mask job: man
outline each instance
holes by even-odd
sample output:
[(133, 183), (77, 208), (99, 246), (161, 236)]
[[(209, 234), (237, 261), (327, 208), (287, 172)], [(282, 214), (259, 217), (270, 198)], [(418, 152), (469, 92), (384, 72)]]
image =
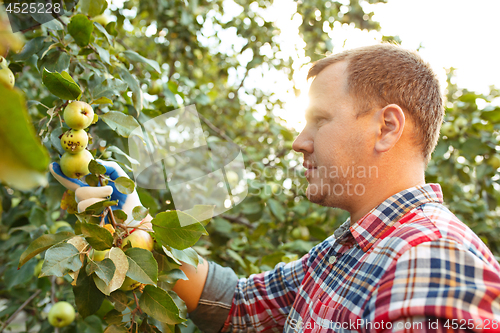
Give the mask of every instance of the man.
[(310, 90), (310, 105), (306, 112), (307, 125), (294, 142), (293, 149), (304, 154), (305, 174), (309, 183), (307, 194), (308, 199), (321, 205), (340, 208), (350, 212), (350, 217), (335, 233), (298, 260), (287, 264), (280, 263), (271, 271), (238, 279), (233, 271), (213, 263), (200, 264), (197, 271), (189, 266), (183, 269), (191, 280), (178, 282), (174, 289), (186, 302), (192, 319), (204, 332), (305, 332), (482, 331), (500, 331), (500, 266), (489, 250), (474, 233), (443, 205), (441, 189), (438, 184), (425, 184), (424, 171), (438, 139), (443, 110), (438, 81), (430, 68), (417, 54), (388, 43), (351, 50), (320, 60), (310, 69), (308, 78), (314, 78)]

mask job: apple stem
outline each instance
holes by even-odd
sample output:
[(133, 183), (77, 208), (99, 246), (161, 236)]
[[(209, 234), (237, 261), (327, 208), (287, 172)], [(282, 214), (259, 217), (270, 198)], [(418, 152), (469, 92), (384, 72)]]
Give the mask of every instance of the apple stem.
[(150, 229), (137, 227), (125, 225), (123, 224), (116, 224), (123, 229), (132, 229), (141, 230), (149, 232), (154, 232), (154, 230)]
[(115, 229), (117, 228), (117, 222), (115, 220), (111, 207), (107, 207), (107, 210), (112, 224)]
[(133, 293), (136, 304), (136, 310), (138, 310), (140, 314), (144, 314), (143, 313), (139, 305), (139, 301), (134, 291)]

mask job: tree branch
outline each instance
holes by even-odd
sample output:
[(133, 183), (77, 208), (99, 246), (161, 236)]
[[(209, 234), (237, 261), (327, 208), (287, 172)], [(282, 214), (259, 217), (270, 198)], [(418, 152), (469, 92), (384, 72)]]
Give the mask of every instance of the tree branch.
[[(233, 143), (235, 142), (230, 138), (223, 132), (214, 125), (205, 117), (198, 112), (197, 115), (198, 116), (199, 116), (208, 127), (218, 134), (227, 141)], [(191, 112), (188, 107), (188, 109), (187, 110)], [(193, 111), (192, 113), (194, 114)]]
[(40, 294), (42, 290), (40, 289), (38, 289), (35, 293), (26, 300), (4, 323), (0, 329), (0, 332), (3, 332), (4, 330), (15, 318), (32, 300)]
[(234, 222), (245, 226), (251, 229), (255, 229), (255, 226), (250, 223), (247, 219), (241, 216), (238, 216), (236, 217), (223, 214), (222, 213), (221, 217), (231, 222)]

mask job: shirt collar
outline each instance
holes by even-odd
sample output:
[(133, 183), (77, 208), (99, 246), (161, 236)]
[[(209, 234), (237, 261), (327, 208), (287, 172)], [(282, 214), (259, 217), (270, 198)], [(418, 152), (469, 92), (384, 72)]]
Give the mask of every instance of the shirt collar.
[(352, 226), (350, 226), (350, 218), (335, 231), (334, 235), (340, 242), (352, 236), (358, 244), (362, 250), (366, 252), (379, 238), (386, 230), (392, 226), (413, 208), (429, 202), (443, 203), (443, 197), (440, 184), (425, 184), (425, 185), (413, 187), (400, 192), (390, 197), (372, 210)]

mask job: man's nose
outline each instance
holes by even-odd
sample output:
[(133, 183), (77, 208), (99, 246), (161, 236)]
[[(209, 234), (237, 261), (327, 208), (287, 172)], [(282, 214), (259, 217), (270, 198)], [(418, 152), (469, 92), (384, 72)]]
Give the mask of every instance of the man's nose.
[(292, 147), (292, 149), (296, 151), (297, 152), (311, 154), (313, 151), (313, 141), (312, 139), (304, 129), (294, 141)]

